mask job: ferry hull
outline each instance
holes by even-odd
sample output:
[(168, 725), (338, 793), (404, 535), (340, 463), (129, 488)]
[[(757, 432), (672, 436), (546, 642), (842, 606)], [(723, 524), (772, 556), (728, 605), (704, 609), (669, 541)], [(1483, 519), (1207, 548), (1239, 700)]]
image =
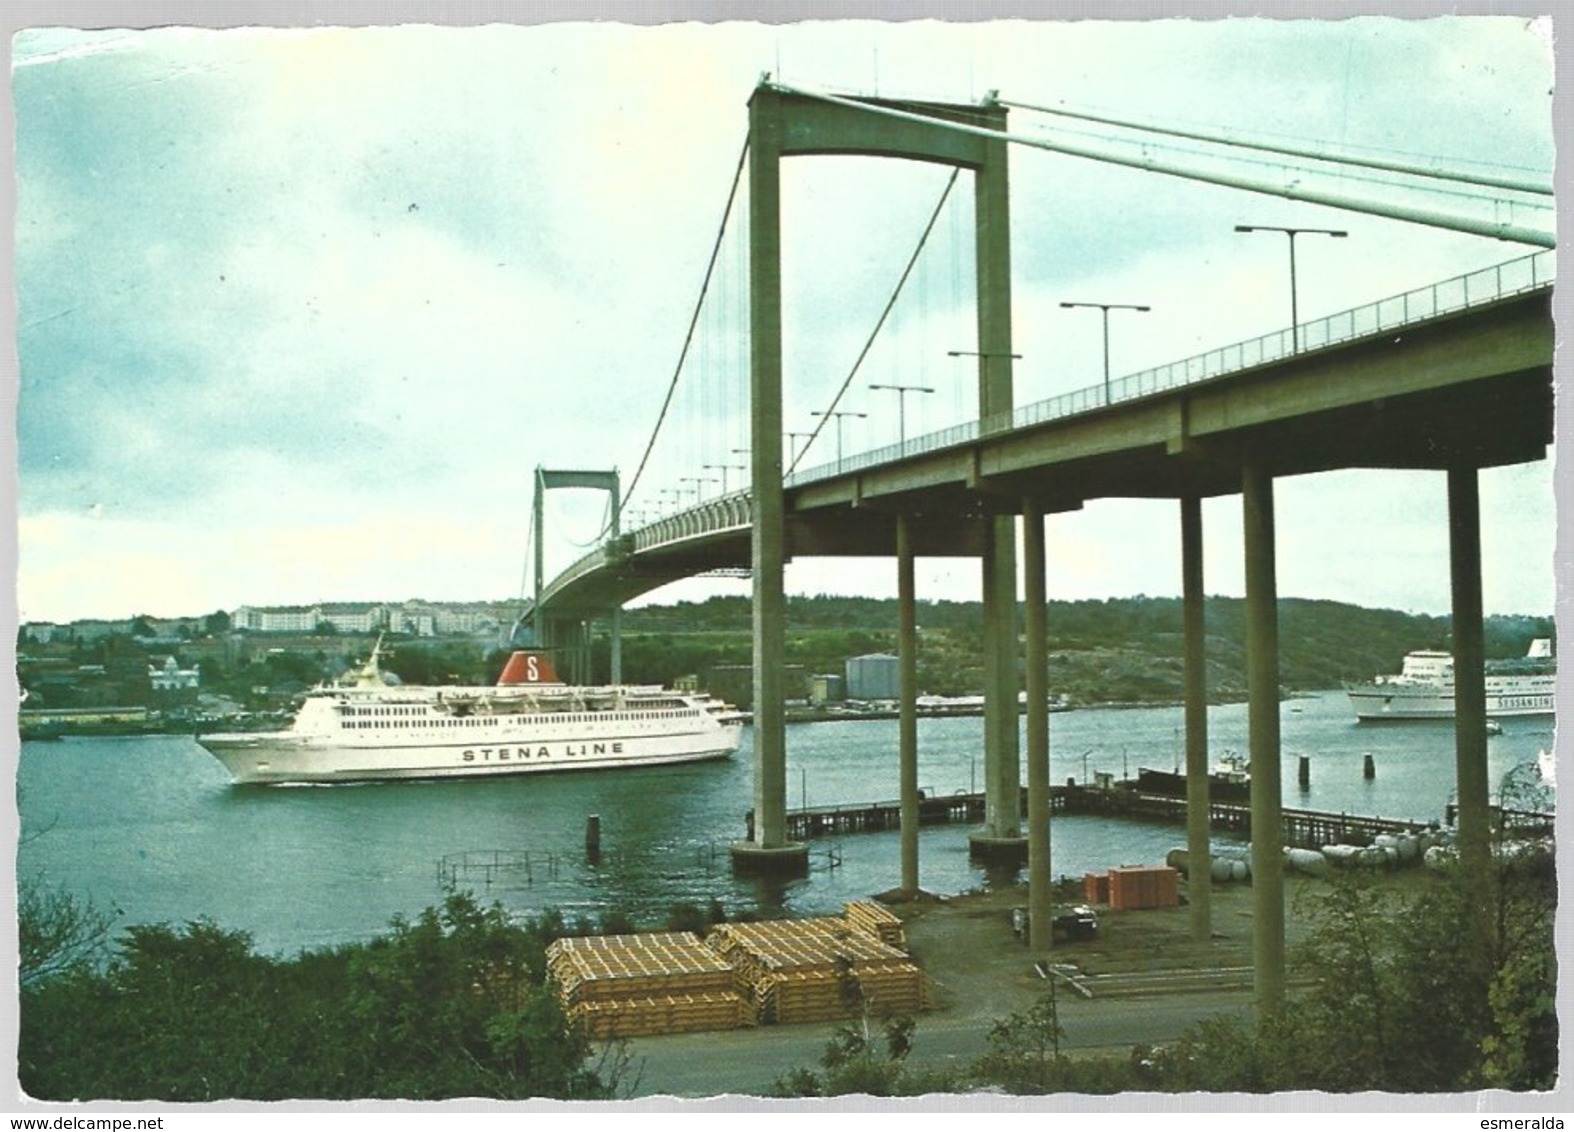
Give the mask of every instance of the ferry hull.
[[(1450, 720), (1454, 718), (1454, 698), (1451, 691), (1424, 690), (1377, 686), (1354, 686), (1346, 689), (1358, 721), (1379, 721)], [(1486, 698), (1486, 715), (1490, 719), (1555, 715), (1554, 693), (1549, 683), (1545, 689), (1495, 691), (1489, 688)]]
[(454, 743), (412, 742), (402, 743), (329, 744), (283, 732), (202, 736), (198, 742), (224, 766), (237, 784), (313, 784), (422, 779), (464, 778), (685, 763), (731, 757), (739, 745), (742, 730), (734, 725), (688, 734), (597, 739), (537, 739)]

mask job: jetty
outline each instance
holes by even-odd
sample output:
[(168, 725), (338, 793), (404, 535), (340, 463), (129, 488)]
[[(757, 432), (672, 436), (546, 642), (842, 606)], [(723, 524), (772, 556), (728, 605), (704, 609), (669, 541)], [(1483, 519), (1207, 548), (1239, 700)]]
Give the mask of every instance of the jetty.
[[(1083, 785), (1070, 781), (1049, 790), (1052, 814), (1095, 815), (1184, 826), (1187, 806), (1186, 798), (1137, 790), (1132, 783)], [(1286, 847), (1316, 849), (1329, 844), (1365, 845), (1382, 836), (1441, 829), (1449, 814), (1432, 821), (1284, 808), (1282, 812), (1283, 837)], [(899, 830), (901, 806), (899, 800), (791, 809), (786, 814), (788, 837), (798, 841), (841, 835)], [(984, 820), (985, 794), (960, 792), (950, 795), (919, 794), (919, 825), (978, 824)], [(1248, 803), (1214, 800), (1209, 807), (1210, 827), (1249, 841), (1252, 817)], [(1534, 824), (1529, 819), (1542, 819), (1550, 827), (1551, 815), (1515, 814), (1516, 825)], [(1026, 815), (1026, 788), (1021, 791), (1022, 814)], [(752, 828), (752, 810), (746, 818)]]

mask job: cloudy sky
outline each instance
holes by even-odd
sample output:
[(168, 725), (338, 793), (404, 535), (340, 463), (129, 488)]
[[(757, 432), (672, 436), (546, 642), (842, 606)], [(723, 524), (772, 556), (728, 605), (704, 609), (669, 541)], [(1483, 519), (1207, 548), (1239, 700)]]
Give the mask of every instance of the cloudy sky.
[[(1552, 180), (1552, 26), (1514, 17), (1449, 19), (751, 22), (125, 30), (85, 19), (24, 28), (11, 42), (16, 161), (18, 612), (22, 620), (191, 615), (240, 606), (348, 600), (511, 599), (524, 590), (532, 469), (617, 467), (631, 486), (680, 355), (746, 133), (746, 104), (761, 75), (834, 91), (975, 102), (991, 90), (1024, 106), (1082, 109), (1174, 126)], [(1290, 285), (1283, 237), (1235, 234), (1236, 223), (1347, 229), (1349, 238), (1298, 241), (1299, 314), (1306, 321), (1533, 252), (1535, 248), (1014, 147), (1011, 162), (1018, 404), (1097, 384), (1104, 364), (1097, 311), (1061, 309), (1061, 301), (1149, 304), (1111, 316), (1110, 365), (1117, 376), (1288, 326)], [(847, 376), (947, 183), (945, 169), (827, 157), (789, 162), (784, 201), (788, 431), (809, 431)], [(1358, 471), (1279, 482), (1280, 593), (1431, 612), (1449, 607), (1445, 489), (1441, 474)], [(972, 367), (946, 351), (972, 347), (971, 190), (963, 177), (943, 206), (907, 289), (842, 404), (847, 452), (896, 440), (897, 400), (869, 383), (923, 385), (905, 406), (908, 435), (946, 427), (974, 412)], [(644, 516), (737, 483), (747, 427), (741, 223), (723, 232), (717, 274), (670, 415), (629, 501)], [(1179, 592), (1175, 504), (1110, 500), (1050, 521), (1051, 596), (1074, 598)], [(1553, 610), (1555, 521), (1551, 462), (1482, 473), (1488, 611), (1542, 613)], [(559, 492), (546, 521), (548, 574), (575, 559), (601, 528), (596, 497)], [(796, 592), (894, 593), (890, 563), (797, 561), (787, 580)], [(1239, 498), (1207, 504), (1209, 591), (1241, 593)], [(957, 561), (921, 563), (922, 597), (976, 597), (976, 566)], [(744, 583), (701, 581), (656, 592), (654, 600), (744, 591)], [(1502, 207), (1436, 193), (1403, 199), (1464, 215)], [(1401, 199), (1363, 173), (1326, 184), (1368, 198)], [(1056, 119), (1013, 108), (1013, 129), (1042, 134)], [(1317, 176), (1258, 158), (1253, 172), (1285, 181)], [(1173, 141), (1146, 152), (1196, 161), (1198, 145)], [(835, 458), (836, 433), (827, 428), (804, 463)], [(1550, 229), (1550, 211), (1519, 206), (1513, 217)], [(1061, 120), (1058, 137), (1114, 131)]]

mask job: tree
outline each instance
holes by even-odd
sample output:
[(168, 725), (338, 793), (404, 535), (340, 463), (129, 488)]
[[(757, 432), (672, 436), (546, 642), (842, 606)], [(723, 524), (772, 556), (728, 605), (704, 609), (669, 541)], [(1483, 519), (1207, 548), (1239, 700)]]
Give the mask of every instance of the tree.
[(112, 918), (87, 900), (79, 899), (61, 888), (47, 888), (39, 878), (19, 879), (17, 911), (20, 985), (27, 987), (93, 964), (102, 954), (108, 943), (112, 929)]
[[(1552, 1088), (1557, 1074), (1556, 964), (1552, 929), (1557, 885), (1550, 848), (1536, 843), (1511, 851), (1507, 843), (1499, 846), (1490, 906), (1480, 907), (1458, 870), (1421, 877), (1414, 896), (1398, 897), (1367, 873), (1341, 874), (1318, 898), (1318, 923), (1296, 958), (1298, 970), (1312, 984), (1283, 1010), (1252, 1024), (1222, 1017), (1198, 1028), (1156, 1058), (1153, 1079), (1160, 1088), (1264, 1092), (1284, 1090), (1446, 1092), (1492, 1087), (1521, 1090)], [(1486, 919), (1488, 960), (1483, 967), (1477, 934), (1460, 928)]]
[(855, 1094), (877, 1096), (905, 1096), (954, 1091), (961, 1082), (955, 1074), (939, 1071), (917, 1071), (905, 1064), (913, 1044), (915, 1025), (911, 1017), (901, 1016), (887, 1019), (883, 1026), (884, 1048), (873, 1039), (866, 1016), (838, 1027), (826, 1045), (820, 1061), (824, 1074), (804, 1067), (794, 1068), (774, 1082), (772, 1092), (777, 1097), (811, 1097)]
[(1017, 1012), (993, 1023), (988, 1034), (989, 1051), (973, 1069), (980, 1079), (1004, 1088), (1013, 1094), (1043, 1094), (1054, 1090), (1060, 1083), (1065, 1066), (1060, 1047), (1065, 1032), (1059, 1022), (1056, 980), (1051, 978), (1039, 1000), (1025, 1012)]
[(595, 1059), (589, 1042), (569, 1025), (545, 972), (545, 944), (562, 919), (548, 916), (524, 927), (511, 924), (498, 906), (486, 908), (460, 893), (373, 941), (281, 960), (255, 955), (250, 937), (206, 922), (131, 927), (105, 967), (77, 963), (55, 977), (33, 980), (22, 987), (17, 1073), (29, 1095), (42, 1099), (150, 1099), (197, 1102), (231, 1098), (436, 1099), (457, 1097), (607, 1099), (626, 1086), (631, 1063), (625, 1047), (610, 1044)]

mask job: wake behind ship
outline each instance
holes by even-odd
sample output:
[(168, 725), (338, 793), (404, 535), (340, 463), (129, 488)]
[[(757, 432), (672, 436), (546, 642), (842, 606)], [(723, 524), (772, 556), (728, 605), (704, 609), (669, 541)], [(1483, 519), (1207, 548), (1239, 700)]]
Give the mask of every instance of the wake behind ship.
[(464, 777), (691, 762), (732, 756), (741, 741), (741, 722), (732, 708), (706, 695), (676, 692), (656, 686), (578, 687), (560, 683), (546, 654), (522, 650), (513, 652), (495, 686), (411, 686), (386, 684), (379, 669), (380, 641), (363, 667), (346, 680), (312, 689), (288, 729), (271, 732), (199, 734), (196, 741), (223, 764), (237, 784), (291, 784)]

